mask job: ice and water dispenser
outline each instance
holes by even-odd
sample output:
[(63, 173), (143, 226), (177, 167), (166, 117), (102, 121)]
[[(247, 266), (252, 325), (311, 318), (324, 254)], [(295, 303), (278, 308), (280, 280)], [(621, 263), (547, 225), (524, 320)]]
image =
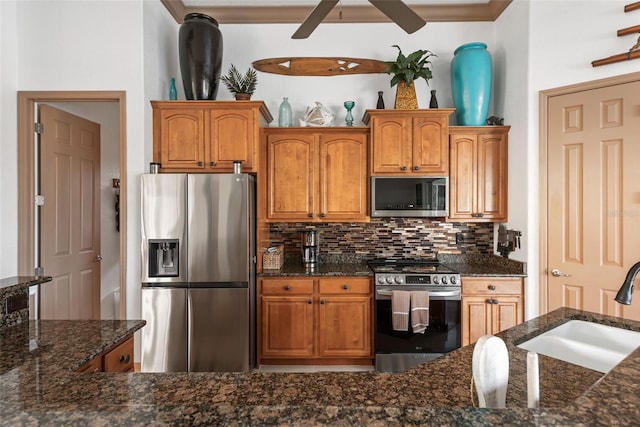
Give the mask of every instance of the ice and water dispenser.
[(180, 245), (178, 239), (148, 239), (148, 254), (149, 258), (148, 263), (149, 269), (148, 273), (150, 278), (175, 277), (179, 276)]

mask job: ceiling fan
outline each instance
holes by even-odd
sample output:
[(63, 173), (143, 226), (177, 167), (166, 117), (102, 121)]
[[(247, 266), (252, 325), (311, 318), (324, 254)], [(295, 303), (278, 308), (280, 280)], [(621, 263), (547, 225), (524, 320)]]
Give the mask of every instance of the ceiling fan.
[[(426, 21), (400, 0), (393, 1), (389, 0), (367, 0), (374, 6), (409, 34), (413, 33), (425, 25)], [(292, 37), (294, 39), (302, 39), (307, 38), (324, 19), (340, 0), (320, 0), (319, 4), (315, 7), (302, 23)]]

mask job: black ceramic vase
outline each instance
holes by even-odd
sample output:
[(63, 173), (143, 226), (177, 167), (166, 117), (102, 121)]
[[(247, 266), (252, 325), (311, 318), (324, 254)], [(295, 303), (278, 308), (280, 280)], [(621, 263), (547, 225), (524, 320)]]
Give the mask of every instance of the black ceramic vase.
[(179, 31), (179, 57), (180, 67), (186, 100), (216, 100), (222, 63), (223, 39), (216, 20), (207, 15), (198, 13), (191, 13), (186, 15)]

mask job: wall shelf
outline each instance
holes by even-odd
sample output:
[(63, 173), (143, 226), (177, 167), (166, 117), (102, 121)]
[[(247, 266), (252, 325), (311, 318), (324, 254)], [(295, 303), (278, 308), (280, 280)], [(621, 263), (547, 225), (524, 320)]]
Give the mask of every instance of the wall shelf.
[[(637, 43), (626, 52), (614, 55), (604, 58), (592, 61), (592, 66), (595, 67), (620, 62), (640, 58), (640, 37), (638, 37)], [(640, 33), (640, 25), (620, 29), (616, 32), (618, 37), (633, 34)], [(640, 9), (640, 1), (625, 5), (624, 13)]]

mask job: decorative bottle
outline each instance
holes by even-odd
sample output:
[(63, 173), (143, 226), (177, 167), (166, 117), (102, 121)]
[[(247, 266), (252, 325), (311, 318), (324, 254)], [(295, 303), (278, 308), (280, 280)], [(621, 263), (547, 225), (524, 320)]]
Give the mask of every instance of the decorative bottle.
[(429, 108), (432, 108), (437, 109), (438, 107), (438, 102), (436, 96), (436, 90), (432, 90), (430, 91), (431, 95), (429, 106)]
[(177, 91), (175, 83), (175, 78), (171, 78), (169, 94), (169, 99), (172, 100), (177, 100)]
[(280, 105), (279, 110), (279, 118), (278, 122), (280, 127), (291, 127), (293, 123), (292, 116), (292, 110), (287, 97), (284, 97)]
[(383, 97), (383, 93), (382, 91), (378, 91), (378, 98), (376, 108), (379, 109), (385, 109), (385, 107)]

